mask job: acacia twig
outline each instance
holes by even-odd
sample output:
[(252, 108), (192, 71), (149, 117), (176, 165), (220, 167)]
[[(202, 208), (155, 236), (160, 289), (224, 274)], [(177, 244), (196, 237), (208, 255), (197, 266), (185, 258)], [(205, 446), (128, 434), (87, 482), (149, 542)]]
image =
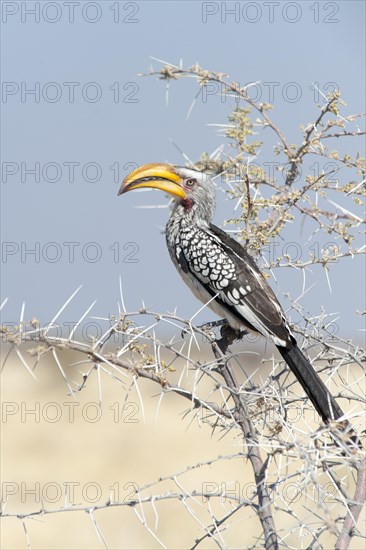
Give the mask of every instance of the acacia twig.
[(237, 333), (228, 326), (224, 326), (221, 330), (221, 339), (213, 343), (212, 347), (226, 385), (232, 389), (232, 395), (235, 405), (236, 414), (243, 436), (248, 448), (248, 457), (252, 467), (254, 475), (259, 503), (258, 516), (262, 526), (264, 537), (264, 543), (266, 550), (278, 550), (278, 544), (277, 534), (271, 509), (271, 502), (265, 478), (266, 472), (266, 466), (261, 457), (259, 447), (258, 439), (253, 425), (251, 421), (248, 409), (243, 396), (239, 391), (239, 386), (237, 382), (232, 368), (229, 362), (225, 357), (229, 346), (237, 337)]
[(363, 459), (357, 467), (357, 478), (355, 491), (353, 501), (349, 502), (349, 510), (347, 514), (340, 534), (337, 540), (335, 547), (336, 550), (348, 550), (351, 540), (355, 533), (355, 528), (366, 499), (366, 459)]

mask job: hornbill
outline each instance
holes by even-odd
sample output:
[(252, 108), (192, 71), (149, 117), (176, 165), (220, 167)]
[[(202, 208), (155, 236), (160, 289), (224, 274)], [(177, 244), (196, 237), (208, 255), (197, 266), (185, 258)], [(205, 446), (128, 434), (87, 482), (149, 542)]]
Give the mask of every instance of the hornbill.
[(284, 313), (274, 293), (254, 261), (244, 247), (222, 230), (211, 223), (215, 208), (215, 190), (213, 182), (207, 174), (189, 168), (166, 164), (152, 163), (137, 168), (124, 179), (118, 194), (141, 188), (155, 188), (167, 192), (175, 198), (175, 204), (166, 227), (166, 240), (170, 256), (179, 273), (197, 298), (207, 305), (219, 316), (226, 319), (229, 325), (236, 330), (245, 328), (260, 334), (272, 341), (298, 380), (324, 422), (336, 421), (342, 417), (344, 428), (350, 428), (340, 407), (297, 344)]

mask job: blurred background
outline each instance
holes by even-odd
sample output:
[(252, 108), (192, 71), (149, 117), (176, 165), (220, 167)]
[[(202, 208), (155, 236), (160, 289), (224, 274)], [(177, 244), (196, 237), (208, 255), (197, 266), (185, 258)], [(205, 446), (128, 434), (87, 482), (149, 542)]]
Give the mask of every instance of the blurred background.
[[(46, 550), (85, 549), (131, 549), (190, 548), (211, 529), (214, 520), (229, 516), (222, 527), (219, 539), (223, 548), (261, 548), (262, 533), (256, 510), (247, 505), (230, 517), (240, 498), (257, 504), (253, 474), (240, 431), (221, 424), (209, 411), (194, 408), (191, 402), (173, 393), (161, 392), (159, 385), (137, 377), (137, 391), (130, 376), (123, 385), (104, 372), (89, 378), (82, 392), (70, 395), (52, 357), (49, 353), (36, 368), (37, 382), (32, 379), (14, 355), (8, 360), (2, 377), (1, 484), (4, 513), (16, 516), (1, 519), (1, 548), (8, 550), (29, 548)], [(294, 403), (287, 410), (285, 420), (282, 411), (270, 410), (277, 401), (269, 400), (267, 405), (254, 407), (248, 391), (247, 398), (251, 403), (252, 418), (266, 443), (261, 450), (263, 458), (273, 448), (269, 446), (271, 429), (288, 443), (289, 448), (270, 457), (266, 478), (273, 503), (276, 530), (285, 548), (333, 548), (335, 540), (334, 519), (342, 517), (345, 508), (339, 502), (339, 491), (326, 470), (311, 468), (323, 452), (313, 444), (313, 434), (319, 427), (319, 418), (310, 407), (305, 412)], [(165, 374), (170, 384), (180, 383), (202, 399), (223, 406), (225, 392), (213, 389), (212, 379), (192, 369), (186, 369), (185, 360), (175, 362), (175, 370)], [(70, 385), (79, 382), (92, 364), (67, 366), (84, 358), (79, 354), (57, 351)], [(350, 465), (338, 460), (334, 449), (330, 448), (333, 475), (342, 480), (342, 489), (351, 495), (354, 485)], [(260, 364), (248, 355), (244, 368), (254, 384), (264, 384), (268, 368), (262, 367), (254, 374), (250, 368)], [(357, 411), (352, 403), (353, 424), (360, 434), (363, 426), (362, 406)], [(194, 352), (192, 356), (201, 361), (213, 359), (207, 347), (202, 345), (200, 353)], [(207, 536), (197, 547), (208, 550), (218, 546)], [(360, 550), (360, 538), (351, 541), (350, 549)], [(362, 533), (365, 517), (364, 511), (359, 521), (359, 528)], [(342, 405), (348, 412), (349, 402), (343, 399)], [(107, 502), (119, 502), (119, 506), (106, 506)], [(134, 507), (126, 504), (130, 501), (138, 501)], [(81, 511), (66, 510), (72, 505)], [(287, 378), (283, 373), (281, 387)], [(299, 448), (293, 448), (294, 437)], [(162, 351), (161, 360), (168, 359)]]
[[(185, 164), (181, 150), (195, 162), (203, 151), (211, 153), (226, 142), (213, 124), (225, 124), (236, 102), (222, 96), (219, 90), (197, 95), (197, 83), (190, 79), (170, 83), (138, 75), (162, 67), (158, 60), (187, 67), (197, 63), (205, 69), (224, 72), (243, 86), (253, 82), (253, 98), (274, 104), (273, 118), (291, 143), (301, 143), (301, 125), (316, 119), (323, 95), (340, 88), (347, 115), (365, 111), (364, 54), (365, 3), (356, 1), (318, 2), (251, 2), (107, 1), (91, 2), (2, 2), (2, 55), (1, 231), (2, 235), (1, 295), (8, 300), (2, 311), (2, 324), (14, 324), (34, 317), (46, 324), (80, 285), (84, 286), (58, 319), (65, 331), (97, 300), (89, 315), (106, 318), (117, 314), (121, 279), (126, 310), (135, 312), (143, 303), (161, 312), (176, 310), (184, 318), (191, 317), (201, 306), (185, 287), (168, 257), (163, 232), (169, 213), (166, 196), (157, 192), (133, 193), (117, 198), (120, 181), (137, 165), (157, 161)], [(206, 423), (180, 421), (184, 408), (172, 395), (166, 399), (156, 422), (157, 400), (155, 387), (143, 384), (144, 421), (136, 392), (128, 398), (138, 422), (113, 422), (113, 405), (125, 400), (125, 393), (112, 380), (103, 385), (104, 418), (94, 422), (81, 413), (70, 423), (67, 389), (53, 365), (45, 362), (37, 372), (38, 382), (34, 382), (16, 357), (6, 364), (1, 391), (2, 402), (13, 404), (2, 430), (2, 476), (12, 497), (8, 511), (39, 509), (43, 503), (30, 495), (22, 503), (20, 483), (60, 486), (76, 481), (75, 500), (86, 503), (80, 487), (97, 482), (102, 491), (98, 502), (106, 501), (116, 486), (124, 499), (131, 493), (129, 483), (142, 485), (196, 463), (241, 450), (241, 439), (222, 438)], [(340, 334), (361, 341), (362, 318), (354, 313), (364, 305), (364, 261), (362, 257), (346, 260), (331, 271), (332, 293), (322, 269), (315, 266), (308, 275), (309, 291), (303, 299), (304, 308), (316, 315), (323, 307), (335, 316)], [(66, 513), (26, 521), (32, 548), (76, 548), (103, 548), (90, 518)], [(144, 528), (132, 509), (103, 511), (101, 523), (111, 548), (161, 548), (158, 542)], [(184, 521), (173, 504), (158, 512), (170, 548), (186, 547), (199, 533), (188, 512)], [(243, 478), (243, 462), (224, 460), (216, 469), (198, 470), (186, 484), (197, 488), (197, 482), (232, 483)], [(26, 548), (26, 535), (18, 518), (3, 522), (2, 548)], [(278, 292), (302, 293), (303, 276), (293, 270), (279, 270)], [(220, 188), (215, 223), (222, 227), (225, 219), (233, 218), (234, 204)], [(298, 242), (305, 260), (308, 256), (307, 231), (296, 224), (285, 242)], [(99, 401), (96, 380), (80, 395), (79, 406)], [(62, 406), (62, 417), (53, 423), (43, 408), (52, 402)], [(243, 525), (239, 521), (229, 536), (231, 547), (241, 547)], [(245, 526), (250, 544), (258, 533), (258, 524), (248, 514)], [(275, 160), (271, 147), (265, 144), (257, 161), (263, 163)], [(202, 310), (196, 322), (212, 321), (212, 314)], [(55, 496), (55, 508), (65, 505), (65, 492)], [(22, 408), (35, 408), (36, 416), (22, 416)], [(354, 154), (361, 143), (348, 144)], [(150, 508), (149, 522), (153, 526), (156, 519)], [(297, 546), (296, 533), (288, 543)], [(283, 525), (288, 525), (288, 516), (282, 516)]]

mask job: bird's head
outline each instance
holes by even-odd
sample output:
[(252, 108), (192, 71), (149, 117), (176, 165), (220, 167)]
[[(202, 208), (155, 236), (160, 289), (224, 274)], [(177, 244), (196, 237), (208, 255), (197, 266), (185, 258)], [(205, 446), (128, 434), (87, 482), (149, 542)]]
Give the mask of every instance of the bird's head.
[(135, 189), (148, 188), (155, 188), (170, 193), (180, 206), (181, 205), (186, 213), (198, 214), (202, 218), (208, 221), (212, 218), (215, 206), (215, 190), (213, 182), (207, 174), (193, 169), (189, 168), (166, 164), (153, 163), (141, 166), (129, 174), (124, 180), (119, 190), (119, 195)]

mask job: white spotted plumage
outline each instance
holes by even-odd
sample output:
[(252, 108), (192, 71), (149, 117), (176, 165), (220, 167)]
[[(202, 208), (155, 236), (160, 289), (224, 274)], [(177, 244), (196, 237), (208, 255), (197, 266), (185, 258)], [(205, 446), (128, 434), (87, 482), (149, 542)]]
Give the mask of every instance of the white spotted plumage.
[[(230, 251), (225, 250), (219, 237), (213, 232), (213, 227), (203, 220), (194, 220), (189, 212), (183, 211), (178, 206), (173, 213), (168, 223), (166, 236), (169, 251), (173, 261), (183, 278), (198, 299), (205, 303), (218, 315), (227, 319), (231, 326), (237, 329), (248, 327), (273, 340), (276, 345), (284, 346), (290, 333), (289, 329), (282, 331), (284, 336), (280, 337), (271, 330), (251, 306), (248, 297), (253, 291), (254, 287), (260, 286), (261, 292), (267, 291), (262, 276), (250, 265), (245, 265), (248, 275), (248, 280), (241, 281), (238, 271), (238, 263), (244, 266), (245, 259)], [(280, 314), (281, 324), (284, 317), (277, 301), (272, 302), (272, 297), (268, 297), (274, 310)]]

